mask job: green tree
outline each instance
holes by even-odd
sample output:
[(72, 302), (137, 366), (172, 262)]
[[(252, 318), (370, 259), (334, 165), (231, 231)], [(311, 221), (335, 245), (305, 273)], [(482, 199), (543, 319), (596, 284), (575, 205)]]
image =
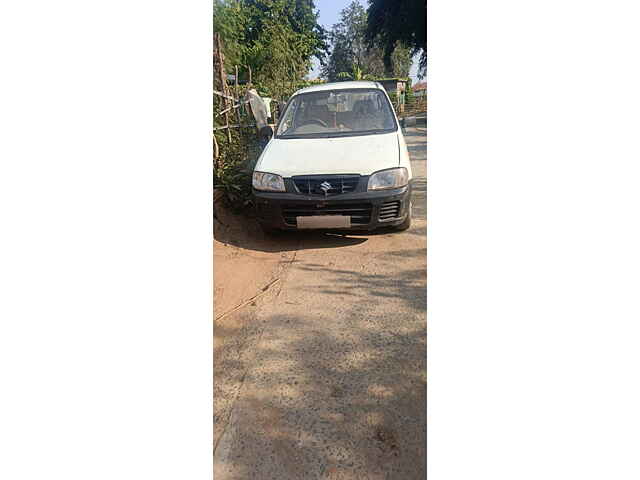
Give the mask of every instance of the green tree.
[(409, 50), (400, 46), (393, 51), (394, 61), (387, 66), (384, 62), (384, 53), (382, 49), (373, 45), (368, 45), (366, 36), (367, 20), (367, 11), (355, 0), (340, 12), (340, 21), (332, 27), (329, 36), (332, 46), (328, 61), (322, 70), (321, 75), (331, 81), (348, 78), (353, 79), (360, 79), (390, 76), (408, 76), (411, 65), (411, 58)]
[(411, 107), (415, 102), (415, 97), (412, 86), (409, 82), (406, 87), (405, 96), (405, 103), (406, 107)]
[(331, 41), (332, 47), (328, 62), (322, 70), (322, 75), (332, 81), (336, 81), (341, 73), (353, 76), (355, 68), (365, 68), (366, 46), (363, 34), (366, 27), (366, 10), (355, 0), (340, 12), (340, 21), (332, 27), (329, 37)]
[(244, 51), (246, 44), (246, 33), (248, 29), (248, 11), (245, 5), (241, 1), (219, 0), (214, 0), (213, 7), (213, 28), (214, 32), (219, 33), (224, 42), (224, 51), (227, 66), (232, 65), (242, 64), (244, 59)]
[(338, 79), (345, 80), (355, 80), (353, 81), (362, 80), (371, 80), (375, 77), (370, 74), (365, 74), (357, 65), (353, 65), (352, 73), (346, 72), (340, 72), (337, 76)]
[(390, 68), (392, 61), (392, 54), (398, 43), (405, 45), (411, 50), (411, 55), (421, 53), (419, 68), (419, 77), (423, 78), (426, 71), (426, 4), (424, 0), (369, 0), (368, 15), (366, 34), (368, 46), (379, 45), (383, 48), (385, 64)]
[(318, 14), (313, 0), (214, 0), (214, 31), (219, 32), (223, 40), (226, 59), (226, 68), (231, 69), (234, 65), (251, 66), (254, 83), (274, 84), (274, 89), (279, 90), (277, 86), (302, 80), (309, 69), (312, 57), (317, 57), (323, 64), (328, 48), (325, 30), (318, 23)]
[[(240, 75), (245, 77), (249, 66), (252, 72), (252, 81), (259, 91), (266, 91), (271, 97), (280, 98), (289, 94), (299, 85), (308, 71), (313, 56), (323, 62), (328, 48), (324, 29), (317, 22), (318, 15), (313, 0), (214, 0), (213, 30), (221, 35), (227, 73), (233, 73), (235, 64), (240, 66)], [(214, 136), (219, 155), (214, 164), (214, 184), (216, 189), (222, 191), (230, 205), (239, 209), (245, 208), (250, 198), (251, 186), (251, 170), (261, 151), (255, 130), (244, 128), (215, 131)], [(213, 124), (222, 125), (224, 117), (216, 116)], [(213, 105), (222, 106), (221, 97), (215, 97)]]
[[(400, 43), (398, 43), (393, 51), (391, 55), (390, 76), (395, 77), (408, 78), (412, 64), (412, 57), (410, 49), (404, 46)], [(382, 49), (378, 48), (380, 61), (384, 64), (384, 54)]]

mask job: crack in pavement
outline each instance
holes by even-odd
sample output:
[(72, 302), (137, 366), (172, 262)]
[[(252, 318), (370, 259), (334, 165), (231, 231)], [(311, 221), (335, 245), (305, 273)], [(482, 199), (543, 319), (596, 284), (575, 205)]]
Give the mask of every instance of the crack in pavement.
[[(298, 240), (292, 257), (288, 262), (283, 262), (283, 269), (279, 277), (263, 287), (263, 291), (240, 305), (216, 318), (216, 322), (224, 317), (233, 313), (269, 292), (274, 284), (278, 283), (278, 288), (274, 298), (278, 298), (284, 287), (288, 270), (295, 261), (300, 245), (300, 240)], [(217, 439), (213, 448), (213, 456), (214, 458), (218, 447), (225, 435), (227, 431), (230, 420), (236, 407), (237, 401), (241, 394), (244, 383), (247, 375), (254, 365), (256, 356), (254, 350), (252, 361), (249, 361), (243, 372), (241, 377), (238, 383), (238, 387), (230, 406), (229, 411), (222, 421), (215, 422), (219, 424), (222, 423), (222, 432)], [(260, 328), (257, 337), (255, 337), (255, 345), (259, 345), (266, 329), (266, 324)], [(246, 346), (250, 341), (245, 338), (238, 350), (243, 352), (240, 358), (242, 360), (247, 349)]]

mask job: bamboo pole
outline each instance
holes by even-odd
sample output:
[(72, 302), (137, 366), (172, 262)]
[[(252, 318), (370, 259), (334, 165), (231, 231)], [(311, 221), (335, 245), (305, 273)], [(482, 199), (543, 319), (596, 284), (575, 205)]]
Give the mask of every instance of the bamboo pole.
[[(238, 67), (239, 66), (235, 65), (235, 92), (236, 100), (238, 103), (238, 107), (242, 106), (241, 105), (238, 82)], [(241, 122), (240, 112), (240, 108), (236, 108), (236, 113), (238, 124), (242, 123)]]
[[(213, 125), (214, 131), (212, 134), (213, 140), (213, 162), (214, 172), (218, 169), (219, 147), (215, 135), (215, 121)], [(213, 44), (213, 58), (212, 58), (214, 70), (214, 74), (212, 78), (213, 86), (212, 84), (214, 95), (216, 92), (216, 79), (215, 69), (217, 60), (216, 47), (216, 36), (214, 33)], [(215, 100), (213, 104), (215, 110), (216, 105)]]
[(229, 95), (225, 95), (225, 94), (219, 91), (214, 89), (213, 92), (214, 95), (220, 96), (229, 100), (234, 100), (234, 97)]
[[(221, 90), (223, 94), (228, 95), (227, 87), (226, 82), (226, 76), (224, 68), (224, 56), (222, 51), (222, 47), (220, 37), (217, 33), (216, 37), (218, 54), (219, 66), (219, 73), (221, 84)], [(227, 131), (228, 141), (231, 142), (231, 133), (229, 127), (229, 117), (228, 112), (225, 115), (225, 122), (227, 127)], [(224, 104), (225, 110), (228, 106), (228, 102), (225, 97)]]
[(238, 95), (238, 66), (236, 65), (234, 66), (235, 70), (235, 92), (236, 98)]
[(249, 102), (244, 101), (240, 101), (239, 103), (232, 106), (224, 110), (217, 113), (216, 116), (219, 116), (234, 109), (237, 110), (243, 105), (247, 104)]

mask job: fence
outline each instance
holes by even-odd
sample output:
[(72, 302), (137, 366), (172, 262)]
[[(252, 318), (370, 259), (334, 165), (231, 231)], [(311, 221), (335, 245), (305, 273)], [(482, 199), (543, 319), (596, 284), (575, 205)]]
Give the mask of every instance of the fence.
[[(267, 125), (274, 127), (278, 112), (277, 108), (271, 109), (271, 118), (265, 118), (258, 110), (252, 111), (250, 96), (255, 100), (255, 94), (248, 94), (251, 90), (259, 88), (253, 83), (251, 66), (234, 65), (233, 83), (229, 85), (222, 43), (219, 34), (214, 34), (213, 64), (214, 68), (213, 88), (214, 102), (214, 124), (213, 129), (214, 169), (220, 168), (223, 155), (221, 149), (229, 147), (232, 142), (233, 132), (242, 132), (240, 141), (246, 142), (249, 149), (256, 139), (258, 132), (256, 128), (258, 124), (263, 125), (265, 121)], [(246, 81), (241, 84), (240, 79), (240, 73), (243, 73)], [(224, 132), (224, 137), (216, 137), (216, 132), (219, 134)], [(226, 138), (226, 145), (221, 145), (221, 140)]]
[[(235, 66), (235, 77), (233, 90), (228, 86), (222, 42), (218, 33), (213, 36), (213, 65), (214, 73), (213, 77), (214, 111), (213, 145), (214, 157), (214, 169), (220, 168), (219, 161), (221, 157), (220, 146), (214, 132), (225, 130), (227, 142), (231, 143), (232, 139), (231, 128), (245, 128), (252, 127), (248, 118), (249, 111), (246, 102), (242, 100), (241, 90), (238, 84), (238, 66)], [(249, 66), (249, 79), (251, 76), (251, 71)], [(251, 86), (251, 78), (248, 85)]]
[(427, 109), (427, 100), (426, 96), (424, 97), (414, 97), (413, 101), (404, 104), (404, 111), (402, 112), (402, 116), (410, 116), (422, 113), (426, 113)]

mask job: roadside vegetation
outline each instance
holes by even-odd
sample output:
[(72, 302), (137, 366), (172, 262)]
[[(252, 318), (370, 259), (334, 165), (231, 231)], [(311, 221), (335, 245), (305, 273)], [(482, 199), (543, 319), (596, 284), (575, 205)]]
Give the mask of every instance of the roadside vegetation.
[(327, 36), (330, 42), (330, 51), (327, 62), (321, 70), (322, 77), (328, 81), (351, 80), (373, 80), (388, 77), (408, 77), (412, 62), (409, 49), (399, 42), (395, 44), (390, 54), (388, 65), (385, 65), (384, 50), (374, 43), (369, 46), (366, 35), (368, 20), (368, 14), (358, 1), (352, 1), (340, 14), (340, 21), (332, 27)]
[[(238, 66), (238, 91), (233, 84), (234, 96), (242, 97), (248, 88), (255, 88), (260, 95), (279, 101), (285, 100), (294, 91), (305, 86), (305, 78), (311, 66), (312, 57), (324, 62), (328, 49), (325, 30), (318, 23), (318, 14), (313, 0), (214, 0), (213, 17), (214, 32), (219, 34), (222, 46), (225, 74), (234, 75)], [(228, 206), (237, 211), (242, 211), (249, 206), (251, 186), (251, 172), (262, 148), (256, 129), (250, 127), (214, 131), (218, 154), (214, 162), (214, 188), (222, 193)], [(234, 114), (241, 123), (248, 125), (252, 123), (250, 111), (244, 107)], [(222, 97), (214, 96), (214, 112), (219, 112), (229, 108)], [(223, 127), (226, 118), (219, 114), (214, 119), (214, 127)]]
[(382, 48), (385, 65), (392, 65), (393, 51), (399, 43), (410, 49), (411, 56), (420, 54), (418, 77), (423, 79), (426, 74), (427, 63), (426, 44), (426, 2), (422, 0), (369, 0), (366, 32), (367, 46)]
[(214, 31), (220, 34), (224, 44), (225, 62), (228, 68), (238, 64), (243, 67), (241, 76), (243, 81), (248, 81), (248, 69), (252, 71), (252, 83), (260, 87), (274, 98), (280, 98), (287, 95), (296, 85), (304, 80), (311, 66), (311, 62), (314, 57), (323, 63), (328, 51), (327, 33), (318, 22), (318, 14), (313, 0), (214, 0)]
[[(293, 92), (306, 86), (327, 81), (354, 80), (380, 80), (384, 78), (408, 78), (412, 63), (412, 56), (425, 47), (423, 39), (424, 35), (424, 3), (420, 0), (369, 0), (368, 10), (354, 0), (341, 12), (340, 21), (327, 30), (318, 23), (318, 13), (314, 0), (213, 0), (213, 27), (220, 40), (221, 50), (218, 60), (224, 72), (214, 72), (214, 91), (232, 93), (235, 101), (214, 94), (214, 189), (222, 195), (227, 205), (235, 211), (245, 211), (250, 207), (251, 173), (263, 147), (248, 106), (234, 107), (234, 103), (250, 89), (255, 89), (260, 95), (274, 100), (272, 106), (284, 103)], [(321, 65), (321, 79), (312, 81), (307, 79), (314, 58)], [(414, 98), (408, 89), (405, 99), (407, 108)], [(240, 127), (229, 128), (230, 120)], [(424, 52), (420, 63), (426, 65)], [(415, 17), (422, 17), (422, 27)], [(397, 18), (405, 19), (398, 23)]]

